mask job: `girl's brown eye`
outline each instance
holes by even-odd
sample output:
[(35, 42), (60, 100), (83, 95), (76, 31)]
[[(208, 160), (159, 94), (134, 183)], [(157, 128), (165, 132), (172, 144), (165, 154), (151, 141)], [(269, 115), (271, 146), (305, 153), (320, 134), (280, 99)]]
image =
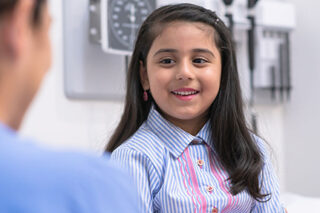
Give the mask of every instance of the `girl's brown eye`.
[(175, 62), (171, 59), (164, 59), (159, 62), (162, 64), (171, 64)]
[(202, 58), (196, 58), (198, 59), (194, 59), (193, 62), (194, 63), (198, 63), (201, 64), (209, 62), (208, 61)]

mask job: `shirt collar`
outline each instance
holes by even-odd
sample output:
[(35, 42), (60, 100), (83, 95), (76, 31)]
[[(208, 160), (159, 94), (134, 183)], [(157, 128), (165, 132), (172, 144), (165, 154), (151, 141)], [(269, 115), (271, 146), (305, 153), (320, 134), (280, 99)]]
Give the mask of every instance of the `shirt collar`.
[(178, 158), (192, 141), (195, 139), (200, 139), (207, 143), (212, 149), (213, 147), (212, 135), (211, 130), (210, 126), (211, 126), (209, 121), (205, 124), (196, 136), (192, 135), (171, 123), (164, 118), (162, 116), (156, 109), (154, 105), (151, 106), (147, 121), (147, 125), (151, 128), (152, 132), (156, 134), (164, 144), (169, 151), (174, 157)]
[(199, 130), (198, 134), (195, 136), (203, 140), (203, 142), (205, 142), (212, 150), (213, 151), (215, 150), (214, 147), (212, 132), (212, 130), (211, 126), (210, 121), (207, 121), (200, 131)]

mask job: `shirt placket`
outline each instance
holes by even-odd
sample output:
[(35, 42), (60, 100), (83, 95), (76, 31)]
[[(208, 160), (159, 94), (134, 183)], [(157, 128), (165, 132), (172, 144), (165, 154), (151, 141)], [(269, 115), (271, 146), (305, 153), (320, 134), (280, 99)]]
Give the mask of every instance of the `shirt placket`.
[[(205, 161), (205, 153), (206, 155), (205, 143), (201, 138), (197, 137), (192, 141), (191, 145), (194, 146), (203, 146), (204, 150), (203, 149), (200, 153), (202, 154), (198, 154), (194, 155), (196, 159), (196, 165), (194, 165), (200, 169), (196, 169), (201, 172), (199, 173), (205, 172), (209, 172), (210, 174), (210, 163)], [(200, 177), (205, 176), (204, 174), (198, 174), (199, 183), (199, 187), (204, 187), (204, 192), (207, 193), (206, 197), (209, 196), (213, 196), (215, 188), (213, 183), (205, 183), (204, 179)], [(214, 206), (215, 207), (211, 207), (211, 209), (207, 209), (207, 212), (217, 213), (219, 212), (218, 208)], [(207, 157), (208, 159), (210, 158), (208, 157)]]

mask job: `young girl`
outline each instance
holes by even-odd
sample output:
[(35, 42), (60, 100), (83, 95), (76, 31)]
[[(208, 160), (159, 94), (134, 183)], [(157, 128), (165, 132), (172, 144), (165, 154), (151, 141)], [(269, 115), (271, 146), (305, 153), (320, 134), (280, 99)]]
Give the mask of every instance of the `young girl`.
[(108, 145), (107, 150), (113, 152), (111, 157), (121, 165), (127, 167), (134, 177), (140, 193), (142, 212), (229, 212), (240, 213), (253, 212), (276, 213), (285, 211), (279, 202), (279, 192), (278, 183), (267, 154), (263, 141), (253, 135), (247, 126), (245, 121), (235, 55), (231, 36), (228, 29), (215, 13), (199, 6), (188, 4), (179, 4), (162, 7), (154, 11), (145, 21), (139, 31), (128, 74), (127, 93), (124, 112), (120, 122)]

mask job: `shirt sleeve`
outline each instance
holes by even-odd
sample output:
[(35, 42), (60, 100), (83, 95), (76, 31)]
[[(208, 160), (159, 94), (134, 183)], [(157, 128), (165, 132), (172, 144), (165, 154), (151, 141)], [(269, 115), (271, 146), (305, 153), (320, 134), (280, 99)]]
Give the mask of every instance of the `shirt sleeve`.
[(153, 196), (156, 186), (156, 174), (155, 169), (148, 157), (142, 153), (132, 149), (120, 147), (114, 151), (111, 156), (111, 159), (122, 167), (126, 169), (130, 174), (133, 178), (137, 186), (139, 197), (139, 206), (142, 212), (154, 212)]
[(285, 213), (285, 208), (281, 205), (280, 201), (279, 182), (279, 181), (277, 176), (272, 165), (269, 152), (267, 150), (265, 142), (260, 139), (258, 139), (258, 144), (261, 150), (262, 155), (264, 160), (264, 165), (260, 176), (261, 192), (263, 194), (269, 194), (261, 201), (255, 201), (254, 205), (251, 211), (253, 213)]

